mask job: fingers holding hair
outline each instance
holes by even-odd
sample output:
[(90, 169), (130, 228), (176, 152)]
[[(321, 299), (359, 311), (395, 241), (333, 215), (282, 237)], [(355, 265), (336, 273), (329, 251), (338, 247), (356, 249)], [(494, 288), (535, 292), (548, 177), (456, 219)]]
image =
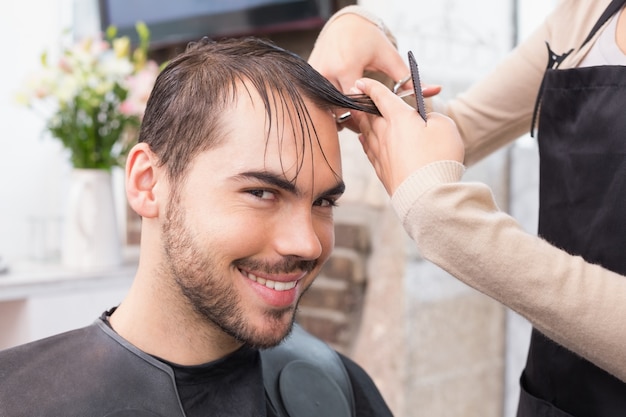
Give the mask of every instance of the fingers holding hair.
[(391, 78), (394, 82), (399, 80), (409, 73), (409, 68), (405, 61), (398, 51), (394, 43), (393, 37), (390, 32), (384, 30), (381, 22), (371, 20), (372, 16), (359, 13), (359, 7), (349, 7), (333, 16), (324, 27), (317, 39), (308, 62), (344, 93), (348, 92), (358, 78), (363, 77), (366, 72), (381, 73)]
[(428, 115), (428, 126), (416, 111), (382, 84), (370, 79), (361, 79), (356, 82), (354, 92), (366, 94), (374, 101), (382, 116), (371, 115), (360, 112), (353, 112), (353, 117), (363, 135), (360, 139), (364, 150), (388, 193), (392, 195), (400, 184), (413, 172), (430, 163), (443, 160), (454, 160), (462, 163), (464, 156), (464, 146), (455, 124), (450, 118), (433, 112)]

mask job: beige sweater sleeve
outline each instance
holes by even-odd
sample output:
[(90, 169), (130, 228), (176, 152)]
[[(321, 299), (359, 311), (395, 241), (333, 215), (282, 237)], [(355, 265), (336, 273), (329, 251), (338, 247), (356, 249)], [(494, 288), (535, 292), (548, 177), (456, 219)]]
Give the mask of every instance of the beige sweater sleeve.
[(605, 369), (626, 382), (626, 325), (626, 278), (573, 256), (522, 230), (513, 218), (499, 210), (489, 188), (482, 184), (458, 182), (464, 170), (463, 166), (455, 162), (445, 161), (429, 165), (413, 173), (393, 194), (392, 203), (405, 228), (416, 243), (422, 255), (465, 283), (504, 304), (524, 316), (539, 330), (547, 336)]

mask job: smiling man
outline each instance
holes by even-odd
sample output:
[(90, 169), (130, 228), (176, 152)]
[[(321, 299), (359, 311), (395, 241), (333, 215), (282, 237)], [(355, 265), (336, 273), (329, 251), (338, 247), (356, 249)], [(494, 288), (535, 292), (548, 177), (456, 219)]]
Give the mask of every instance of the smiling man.
[(129, 153), (126, 169), (126, 188), (129, 205), (142, 217), (141, 251), (136, 277), (126, 298), (92, 325), (0, 353), (0, 416), (258, 416), (387, 416), (391, 414), (375, 386), (361, 368), (297, 327), (293, 335), (275, 349), (291, 332), (298, 303), (328, 257), (334, 244), (333, 207), (344, 190), (338, 138), (332, 111), (345, 108), (376, 112), (370, 101), (343, 96), (302, 59), (263, 40), (249, 39), (214, 42), (202, 40), (171, 61), (159, 76), (147, 106), (138, 142)]

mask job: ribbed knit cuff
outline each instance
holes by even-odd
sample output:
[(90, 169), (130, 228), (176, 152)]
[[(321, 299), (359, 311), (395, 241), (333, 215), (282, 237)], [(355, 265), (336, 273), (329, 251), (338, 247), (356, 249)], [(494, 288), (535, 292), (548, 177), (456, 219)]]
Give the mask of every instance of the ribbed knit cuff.
[(392, 204), (401, 220), (404, 220), (416, 201), (427, 191), (431, 188), (439, 184), (456, 182), (460, 181), (464, 173), (465, 169), (464, 165), (456, 161), (438, 161), (429, 164), (412, 173), (409, 177), (404, 180), (396, 190), (391, 199)]

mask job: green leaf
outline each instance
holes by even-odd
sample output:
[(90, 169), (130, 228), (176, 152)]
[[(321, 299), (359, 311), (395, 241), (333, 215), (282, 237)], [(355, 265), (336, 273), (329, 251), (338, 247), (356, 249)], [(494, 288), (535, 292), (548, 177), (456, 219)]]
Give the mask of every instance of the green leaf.
[(117, 27), (113, 25), (110, 25), (106, 30), (106, 35), (107, 39), (111, 40), (117, 37)]
[(135, 26), (138, 36), (142, 45), (145, 43), (149, 42), (150, 38), (150, 32), (148, 27), (144, 22), (140, 21), (138, 21)]

